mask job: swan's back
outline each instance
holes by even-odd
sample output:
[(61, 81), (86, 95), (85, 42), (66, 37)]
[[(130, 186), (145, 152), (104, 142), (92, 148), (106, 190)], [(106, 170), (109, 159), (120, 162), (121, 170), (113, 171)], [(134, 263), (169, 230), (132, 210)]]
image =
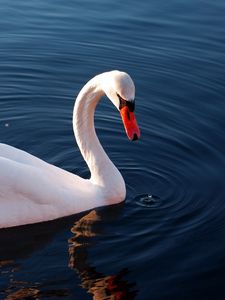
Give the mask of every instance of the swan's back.
[(46, 167), (46, 165), (49, 165), (50, 168), (52, 166), (50, 165), (38, 158), (22, 150), (16, 148), (12, 146), (6, 144), (0, 143), (0, 158), (5, 158), (15, 162), (27, 165), (38, 167)]

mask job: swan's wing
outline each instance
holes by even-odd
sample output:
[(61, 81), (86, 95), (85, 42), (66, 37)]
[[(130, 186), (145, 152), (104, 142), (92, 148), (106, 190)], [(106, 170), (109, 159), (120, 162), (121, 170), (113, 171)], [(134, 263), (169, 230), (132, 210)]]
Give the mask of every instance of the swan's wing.
[(28, 165), (37, 167), (41, 167), (45, 166), (45, 168), (47, 167), (46, 165), (47, 163), (40, 159), (24, 151), (8, 145), (6, 144), (0, 143), (0, 158), (4, 158), (9, 159), (16, 162)]
[(43, 162), (47, 168), (42, 168), (3, 157), (0, 157), (0, 228), (15, 226), (51, 220), (83, 211), (95, 207), (97, 202), (101, 206), (101, 199), (99, 195), (91, 182), (54, 166)]
[(46, 214), (48, 214), (48, 219), (52, 219), (55, 218), (55, 206), (54, 200), (58, 197), (60, 198), (61, 189), (53, 182), (47, 172), (43, 173), (41, 169), (36, 167), (18, 162), (4, 157), (0, 157), (0, 227), (6, 227), (14, 225), (18, 225), (37, 222), (38, 221), (46, 219)]
[(20, 225), (50, 220), (87, 210), (95, 207), (104, 205), (101, 189), (91, 183), (91, 181), (82, 178), (43, 161), (21, 150), (5, 145), (1, 144), (0, 151), (0, 228)]

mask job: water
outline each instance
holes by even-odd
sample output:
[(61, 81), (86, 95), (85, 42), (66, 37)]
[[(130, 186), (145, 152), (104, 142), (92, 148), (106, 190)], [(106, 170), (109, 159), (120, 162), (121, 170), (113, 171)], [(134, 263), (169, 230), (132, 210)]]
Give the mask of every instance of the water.
[(71, 120), (75, 96), (86, 81), (96, 74), (107, 70), (116, 69), (127, 71), (136, 83), (136, 114), (142, 135), (140, 141), (132, 143), (127, 140), (118, 114), (104, 98), (96, 111), (96, 127), (100, 139), (110, 157), (123, 174), (127, 185), (127, 202), (117, 206), (93, 211), (53, 222), (0, 231), (0, 299), (137, 299), (141, 300), (200, 299), (221, 300), (225, 298), (224, 258), (225, 242), (225, 153), (225, 121), (224, 117), (225, 105), (225, 4), (222, 0), (158, 1), (89, 1), (1, 1), (0, 22), (0, 141), (22, 149), (60, 167), (85, 177), (90, 175), (74, 143)]

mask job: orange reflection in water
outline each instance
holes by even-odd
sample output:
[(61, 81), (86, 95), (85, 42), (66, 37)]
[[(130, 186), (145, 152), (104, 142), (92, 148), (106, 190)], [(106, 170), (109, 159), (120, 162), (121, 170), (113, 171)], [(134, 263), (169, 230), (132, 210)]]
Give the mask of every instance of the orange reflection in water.
[(70, 256), (69, 263), (69, 267), (75, 270), (79, 275), (81, 279), (81, 286), (89, 292), (93, 296), (93, 300), (131, 300), (136, 298), (137, 291), (133, 290), (137, 284), (133, 283), (128, 283), (124, 278), (128, 271), (124, 269), (113, 275), (106, 275), (97, 271), (95, 267), (90, 266), (87, 261), (88, 253), (88, 248), (91, 242), (91, 238), (96, 236), (95, 225), (99, 222), (101, 222), (101, 218), (94, 209), (93, 211), (83, 217), (78, 221), (74, 225), (71, 230), (74, 236), (69, 239), (69, 252)]
[[(103, 210), (98, 213), (94, 210), (87, 214), (76, 222), (71, 229), (73, 235), (69, 240), (69, 267), (76, 271), (80, 278), (82, 288), (92, 295), (93, 300), (134, 300), (137, 293), (135, 283), (129, 283), (126, 278), (128, 271), (127, 269), (120, 270), (115, 274), (104, 274), (96, 270), (96, 267), (89, 263), (91, 259), (88, 255), (89, 248), (95, 246), (93, 239), (100, 234), (99, 232), (104, 226), (104, 221), (111, 217), (114, 220), (120, 210), (111, 208), (108, 210)], [(49, 289), (47, 285), (43, 286), (42, 282), (37, 282), (21, 281), (17, 279), (17, 273), (21, 270), (21, 265), (17, 261), (16, 252), (21, 253), (15, 247), (15, 251), (8, 256), (16, 258), (0, 260), (0, 277), (3, 276), (8, 280), (8, 284), (5, 289), (0, 291), (0, 299), (9, 300), (41, 300), (46, 298), (51, 299), (67, 299), (71, 294), (70, 288), (63, 288)], [(34, 226), (29, 226), (23, 229), (23, 236), (24, 243), (21, 243), (21, 236), (16, 229), (14, 236), (10, 231), (10, 235), (14, 237), (14, 241), (15, 245), (19, 245), (19, 249), (25, 244), (27, 251), (24, 255), (25, 258), (36, 250), (33, 246), (33, 242), (27, 243), (34, 236), (40, 236), (40, 231), (43, 238), (39, 243), (34, 243), (38, 250), (47, 244), (61, 229), (65, 228), (62, 221), (54, 222), (47, 224), (41, 224)], [(43, 236), (43, 232), (47, 232), (47, 238)], [(68, 223), (64, 222), (67, 229)], [(71, 220), (67, 221), (71, 224)], [(5, 253), (8, 248), (6, 247)]]

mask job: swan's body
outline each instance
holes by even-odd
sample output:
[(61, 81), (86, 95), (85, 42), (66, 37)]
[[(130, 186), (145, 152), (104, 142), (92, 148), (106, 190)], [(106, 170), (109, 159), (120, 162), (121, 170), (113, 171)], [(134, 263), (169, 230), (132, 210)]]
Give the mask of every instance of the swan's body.
[(0, 228), (22, 225), (51, 220), (83, 211), (96, 207), (118, 203), (124, 200), (126, 194), (125, 183), (119, 171), (110, 160), (104, 151), (96, 135), (94, 127), (94, 112), (97, 104), (102, 95), (106, 94), (113, 103), (120, 111), (129, 138), (133, 140), (138, 138), (140, 134), (131, 108), (134, 98), (134, 86), (130, 77), (125, 73), (117, 71), (113, 71), (98, 75), (89, 81), (81, 90), (75, 102), (73, 118), (73, 126), (76, 139), (81, 152), (91, 172), (91, 178), (87, 180), (45, 162), (23, 151), (4, 144), (0, 144)]

